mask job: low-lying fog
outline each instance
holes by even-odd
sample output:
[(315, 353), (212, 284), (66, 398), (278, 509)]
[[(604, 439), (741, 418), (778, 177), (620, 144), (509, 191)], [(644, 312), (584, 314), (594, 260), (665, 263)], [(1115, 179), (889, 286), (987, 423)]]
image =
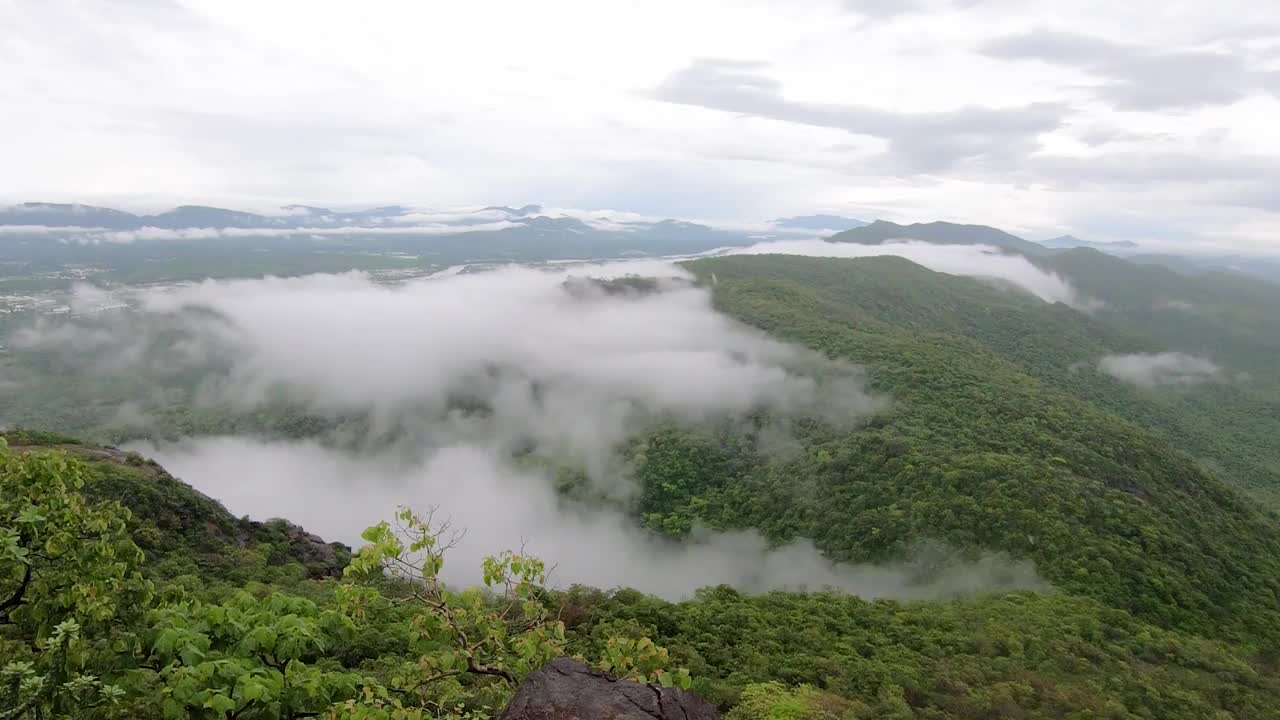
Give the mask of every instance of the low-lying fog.
[[(994, 558), (958, 566), (921, 586), (912, 567), (834, 566), (806, 542), (771, 550), (755, 532), (703, 532), (683, 546), (655, 538), (617, 509), (574, 510), (560, 501), (548, 478), (512, 462), (514, 452), (530, 450), (585, 469), (598, 489), (625, 497), (629, 481), (614, 452), (619, 442), (659, 417), (691, 422), (737, 417), (759, 408), (778, 415), (817, 415), (835, 423), (850, 422), (893, 401), (866, 393), (859, 369), (777, 341), (713, 312), (708, 292), (676, 280), (687, 275), (671, 261), (650, 261), (537, 268), (513, 267), (380, 286), (359, 273), (204, 283), (161, 291), (137, 291), (137, 311), (102, 313), (62, 324), (38, 326), (15, 339), (21, 347), (64, 351), (83, 360), (85, 371), (199, 377), (197, 399), (249, 411), (281, 396), (319, 416), (368, 418), (373, 436), (386, 439), (357, 449), (239, 437), (201, 437), (137, 447), (189, 483), (224, 502), (236, 514), (286, 517), (329, 539), (355, 544), (363, 527), (389, 517), (397, 506), (434, 507), (468, 532), (447, 566), (446, 577), (460, 583), (477, 579), (480, 556), (523, 545), (556, 566), (556, 582), (633, 587), (668, 597), (684, 597), (700, 586), (725, 583), (747, 590), (830, 586), (870, 597), (918, 597), (1041, 585), (1030, 565)], [(736, 251), (844, 255), (901, 254), (940, 271), (1003, 279), (1050, 301), (1076, 302), (1071, 286), (1020, 258), (994, 257), (986, 248), (921, 246), (917, 243), (849, 247), (827, 243), (773, 243)], [(615, 277), (626, 274), (671, 278), (662, 292), (613, 294), (587, 283), (568, 293), (563, 284), (568, 277)]]

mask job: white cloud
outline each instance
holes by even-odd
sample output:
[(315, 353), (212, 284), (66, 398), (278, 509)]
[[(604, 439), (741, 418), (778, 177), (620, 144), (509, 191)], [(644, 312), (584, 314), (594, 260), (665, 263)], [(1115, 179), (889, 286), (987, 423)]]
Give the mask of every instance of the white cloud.
[[(335, 416), (356, 413), (371, 417), (376, 433), (426, 423), (429, 435), (498, 438), (515, 448), (531, 441), (601, 472), (615, 443), (638, 424), (663, 414), (694, 421), (737, 415), (762, 406), (782, 413), (811, 412), (838, 419), (861, 415), (879, 404), (862, 391), (858, 371), (772, 340), (713, 312), (707, 292), (687, 285), (639, 297), (607, 295), (588, 284), (571, 293), (561, 286), (566, 278), (624, 273), (682, 275), (679, 269), (668, 261), (638, 261), (605, 265), (567, 265), (545, 271), (516, 267), (414, 281), (395, 287), (381, 286), (358, 273), (206, 283), (135, 294), (137, 313), (92, 315), (73, 325), (37, 327), (14, 340), (28, 347), (62, 348), (112, 372), (142, 367), (165, 371), (191, 365), (221, 368), (206, 378), (204, 389), (212, 398), (249, 408), (280, 390), (316, 411)], [(183, 327), (183, 339), (167, 353), (156, 353), (156, 334)], [(451, 410), (462, 397), (483, 403), (492, 413), (461, 417)], [(83, 285), (84, 307), (101, 304), (101, 291)]]
[(353, 227), (243, 228), (181, 228), (177, 229), (150, 227), (144, 227), (137, 230), (113, 231), (105, 230), (83, 231), (72, 234), (70, 240), (84, 244), (109, 243), (120, 243), (125, 244), (142, 241), (204, 240), (220, 238), (239, 238), (386, 235), (451, 235), (471, 232), (492, 231), (518, 227), (519, 223), (504, 220), (466, 225), (410, 225), (391, 227)]
[(19, 235), (53, 235), (86, 234), (108, 232), (103, 228), (90, 228), (71, 226), (20, 225), (0, 225), (0, 235), (8, 234)]
[(951, 567), (942, 576), (920, 585), (909, 566), (836, 565), (822, 557), (809, 543), (799, 542), (771, 550), (756, 532), (707, 533), (687, 544), (668, 542), (646, 533), (620, 512), (566, 508), (545, 477), (509, 465), (491, 448), (464, 444), (402, 456), (358, 457), (310, 443), (267, 443), (241, 438), (202, 438), (163, 446), (137, 445), (181, 479), (224, 501), (233, 513), (260, 517), (285, 516), (324, 537), (358, 545), (363, 528), (390, 517), (397, 505), (408, 505), (422, 511), (437, 505), (440, 517), (467, 531), (461, 543), (447, 557), (444, 575), (451, 582), (479, 582), (479, 560), (485, 555), (522, 546), (556, 566), (553, 579), (559, 585), (581, 582), (603, 587), (632, 587), (672, 599), (687, 598), (696, 588), (726, 583), (747, 591), (832, 587), (870, 597), (925, 598), (1009, 588), (1044, 588), (1031, 565), (992, 557)]
[(1108, 355), (1099, 361), (1099, 370), (1120, 380), (1147, 388), (1162, 386), (1185, 386), (1220, 380), (1223, 369), (1211, 360), (1176, 352), (1153, 354)]
[(465, 221), (495, 223), (509, 220), (509, 215), (504, 211), (497, 209), (484, 209), (480, 207), (471, 208), (432, 210), (417, 210), (389, 218), (390, 222), (400, 224), (450, 225)]
[[(688, 423), (737, 418), (760, 408), (779, 416), (819, 415), (839, 424), (875, 411), (887, 401), (867, 395), (858, 369), (770, 339), (713, 311), (707, 292), (673, 277), (656, 292), (608, 292), (584, 278), (639, 275), (679, 276), (680, 269), (667, 260), (535, 269), (515, 267), (379, 287), (360, 274), (220, 282), (137, 292), (133, 311), (100, 313), (30, 330), (14, 339), (18, 347), (65, 351), (99, 372), (157, 375), (157, 388), (175, 374), (199, 374), (205, 396), (249, 410), (281, 391), (315, 414), (369, 418), (375, 439), (341, 451), (311, 442), (269, 443), (247, 438), (199, 438), (144, 448), (179, 476), (245, 514), (286, 516), (327, 537), (355, 543), (362, 528), (388, 516), (397, 504), (435, 506), (469, 532), (448, 573), (453, 581), (473, 581), (479, 556), (528, 541), (529, 549), (558, 564), (557, 581), (630, 586), (676, 598), (708, 584), (730, 583), (748, 590), (831, 586), (871, 596), (924, 597), (998, 587), (1040, 587), (1031, 566), (994, 558), (957, 566), (932, 583), (918, 587), (911, 567), (834, 566), (806, 542), (772, 550), (756, 533), (705, 533), (688, 547), (653, 538), (620, 510), (566, 506), (542, 472), (518, 466), (514, 458), (530, 448), (558, 462), (584, 467), (599, 490), (623, 499), (634, 489), (617, 451), (620, 441), (661, 416)], [(81, 305), (92, 306), (117, 298), (85, 287)], [(129, 422), (146, 422), (146, 406), (133, 405), (122, 411)]]

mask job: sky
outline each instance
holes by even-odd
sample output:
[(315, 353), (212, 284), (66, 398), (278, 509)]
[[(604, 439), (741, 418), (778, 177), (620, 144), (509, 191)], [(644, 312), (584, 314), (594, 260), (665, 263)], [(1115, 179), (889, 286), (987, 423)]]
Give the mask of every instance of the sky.
[(1263, 253), (1280, 249), (1280, 5), (1254, 0), (791, 0), (545, 0), (541, 2), (383, 0), (378, 3), (215, 0), (0, 0), (0, 204), (33, 200), (94, 203), (147, 211), (189, 202), (261, 210), (294, 203), (352, 207), (398, 203), (431, 207), (503, 203), (630, 211), (648, 215), (741, 222), (818, 212), (905, 222), (943, 220), (992, 224), (1036, 240), (1067, 232), (1088, 239)]

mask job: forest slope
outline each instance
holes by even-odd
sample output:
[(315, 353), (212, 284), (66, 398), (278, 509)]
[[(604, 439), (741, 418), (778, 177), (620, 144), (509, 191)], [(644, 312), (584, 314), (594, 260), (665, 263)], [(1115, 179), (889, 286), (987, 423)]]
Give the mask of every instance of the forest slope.
[[(816, 427), (801, 436), (803, 450), (788, 459), (743, 460), (722, 438), (691, 439), (678, 433), (661, 439), (661, 453), (689, 457), (687, 464), (720, 469), (646, 486), (649, 520), (671, 524), (663, 514), (695, 517), (714, 526), (759, 526), (776, 539), (805, 535), (838, 559), (871, 560), (900, 556), (927, 540), (941, 541), (953, 547), (997, 550), (1034, 559), (1042, 575), (1063, 591), (1089, 596), (1163, 626), (1240, 640), (1274, 642), (1280, 635), (1280, 530), (1270, 517), (1149, 431), (1040, 378), (1029, 369), (1055, 332), (1022, 325), (1036, 318), (1009, 311), (1024, 300), (973, 281), (942, 276), (895, 257), (848, 260), (764, 256), (706, 259), (687, 264), (690, 270), (713, 284), (717, 308), (778, 337), (866, 366), (871, 388), (893, 399), (889, 409), (871, 418), (867, 427), (844, 430)], [(1074, 333), (1057, 342), (1123, 342), (1087, 321), (1058, 323)], [(648, 477), (662, 465), (642, 464), (638, 476)], [(1066, 369), (1071, 361), (1057, 358), (1043, 366)], [(1049, 316), (1076, 312), (1046, 305)], [(1005, 337), (1000, 353), (986, 342)]]
[[(579, 587), (560, 592), (537, 591), (530, 606), (564, 621), (564, 642), (553, 649), (606, 659), (626, 648), (693, 673), (693, 689), (732, 712), (736, 720), (915, 718), (943, 719), (1100, 717), (1135, 718), (1276, 718), (1276, 655), (1157, 627), (1091, 599), (1059, 594), (1016, 593), (937, 602), (868, 601), (837, 593), (772, 593), (750, 597), (726, 587), (708, 588), (685, 602), (671, 603), (630, 590), (608, 592)], [(429, 715), (386, 704), (386, 683), (409, 708), (448, 708), (443, 717), (491, 717), (507, 696), (492, 676), (481, 674), (445, 685), (423, 684), (433, 667), (454, 657), (436, 635), (423, 643), (421, 612), (392, 584), (354, 574), (344, 583), (256, 565), (238, 554), (239, 579), (201, 556), (189, 575), (172, 578), (152, 571), (155, 589), (145, 607), (121, 607), (109, 630), (85, 627), (109, 639), (114, 632), (133, 642), (101, 642), (80, 661), (119, 693), (109, 708), (88, 695), (61, 697), (72, 717), (158, 718), (191, 716), (417, 718)], [(67, 472), (83, 462), (92, 473), (90, 492), (106, 497), (117, 492), (139, 516), (128, 532), (138, 542), (153, 542), (157, 515), (172, 512), (167, 552), (197, 556), (210, 525), (225, 525), (235, 535), (235, 521), (146, 460), (54, 436), (10, 432), (17, 449), (0, 448), (0, 457), (68, 453)], [(0, 627), (0, 655), (25, 652), (21, 624)], [(110, 474), (121, 468), (147, 468), (130, 482), (116, 482)], [(291, 654), (284, 680), (271, 674), (285, 651)], [(478, 594), (462, 594), (447, 602), (469, 599), (480, 612), (489, 609)], [(350, 618), (350, 597), (370, 602)], [(646, 636), (667, 647), (643, 650)], [(221, 703), (217, 712), (204, 714), (203, 702)], [(259, 643), (276, 641), (274, 656)], [(23, 472), (23, 461), (4, 467)], [(397, 601), (381, 601), (378, 588)]]
[(1089, 249), (1077, 249), (1037, 261), (1042, 267), (1062, 275), (1076, 287), (1103, 304), (1092, 314), (1095, 320), (1131, 337), (1143, 338), (1153, 352), (1174, 351), (1201, 357), (1220, 365), (1222, 374), (1213, 381), (1155, 392), (1115, 392), (1113, 387), (1086, 382), (1087, 376), (1072, 378), (1073, 391), (1163, 434), (1168, 439), (1272, 507), (1280, 505), (1280, 361), (1280, 314), (1280, 286), (1236, 273), (1178, 274), (1164, 267), (1139, 265)]
[(287, 582), (301, 579), (339, 576), (351, 557), (350, 550), (339, 543), (328, 543), (285, 520), (274, 519), (263, 522), (233, 516), (222, 504), (177, 479), (152, 460), (133, 453), (87, 443), (51, 433), (19, 430), (0, 432), (0, 438), (13, 452), (64, 452), (84, 463), (88, 471), (84, 493), (92, 502), (118, 501), (131, 512), (130, 533), (147, 556), (147, 570), (151, 576), (166, 579), (182, 577), (225, 587), (239, 586), (251, 580), (262, 582)]

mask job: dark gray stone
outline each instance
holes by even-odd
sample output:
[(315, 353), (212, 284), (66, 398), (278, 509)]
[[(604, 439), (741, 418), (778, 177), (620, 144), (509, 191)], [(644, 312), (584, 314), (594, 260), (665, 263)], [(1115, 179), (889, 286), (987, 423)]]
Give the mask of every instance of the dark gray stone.
[(510, 704), (500, 717), (504, 720), (718, 720), (719, 714), (715, 707), (696, 695), (680, 689), (659, 687), (618, 679), (570, 658), (562, 657), (555, 659), (544, 668), (527, 676)]

